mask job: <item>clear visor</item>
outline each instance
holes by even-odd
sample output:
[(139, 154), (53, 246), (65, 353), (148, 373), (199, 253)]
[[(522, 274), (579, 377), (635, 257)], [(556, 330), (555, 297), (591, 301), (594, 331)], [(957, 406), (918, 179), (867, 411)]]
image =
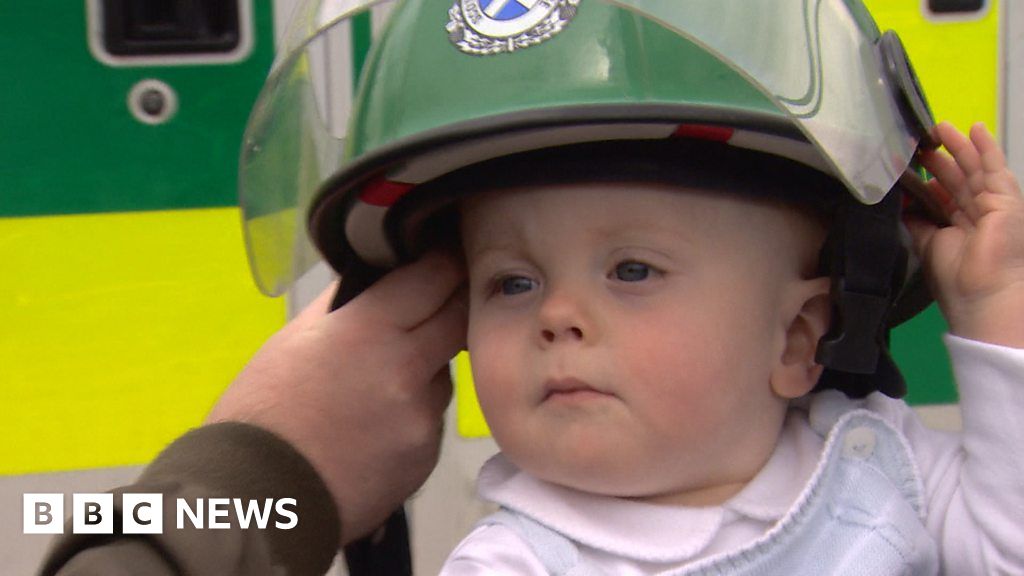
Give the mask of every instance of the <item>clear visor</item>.
[[(749, 80), (800, 128), (852, 194), (865, 203), (877, 203), (892, 188), (911, 161), (918, 139), (899, 111), (876, 44), (877, 34), (842, 2), (800, 0), (580, 0), (584, 2), (606, 1), (627, 8), (702, 46)], [(239, 182), (246, 241), (253, 274), (260, 289), (269, 296), (281, 294), (319, 259), (305, 231), (306, 212), (321, 182), (343, 168), (346, 129), (359, 68), (373, 36), (381, 29), (396, 0), (309, 0), (297, 8), (269, 76), (251, 114), (241, 151)]]
[(271, 297), (284, 293), (294, 281), (318, 262), (319, 258), (306, 233), (306, 211), (320, 183), (342, 168), (345, 132), (359, 66), (375, 31), (380, 29), (396, 0), (310, 0), (296, 8), (268, 77), (251, 113), (244, 135), (239, 168), (239, 188), (246, 245), (253, 276), (260, 290)]

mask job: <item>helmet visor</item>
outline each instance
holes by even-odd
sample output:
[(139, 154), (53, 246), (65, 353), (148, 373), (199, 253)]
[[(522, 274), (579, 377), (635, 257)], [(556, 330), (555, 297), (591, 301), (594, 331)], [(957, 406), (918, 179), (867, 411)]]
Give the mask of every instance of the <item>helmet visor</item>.
[[(818, 163), (826, 166), (861, 202), (872, 204), (881, 200), (908, 167), (918, 142), (917, 130), (904, 118), (879, 46), (879, 31), (859, 2), (825, 2), (815, 0), (578, 0), (580, 11), (590, 2), (602, 2), (627, 9), (698, 45), (748, 81), (777, 107), (780, 115), (796, 126), (819, 152)], [(358, 71), (369, 40), (382, 26), (395, 2), (386, 0), (311, 0), (299, 6), (247, 126), (240, 161), (240, 192), (249, 260), (258, 286), (267, 294), (280, 294), (318, 259), (305, 231), (307, 210), (322, 183), (345, 166), (345, 138)], [(455, 5), (471, 0), (451, 0)]]
[(395, 1), (391, 0), (318, 0), (303, 3), (296, 8), (266, 82), (252, 110), (244, 135), (239, 168), (239, 191), (248, 256), (256, 285), (267, 295), (275, 296), (284, 293), (293, 281), (311, 268), (319, 259), (306, 234), (306, 211), (320, 183), (342, 168), (346, 127), (359, 66), (372, 31), (382, 25)]

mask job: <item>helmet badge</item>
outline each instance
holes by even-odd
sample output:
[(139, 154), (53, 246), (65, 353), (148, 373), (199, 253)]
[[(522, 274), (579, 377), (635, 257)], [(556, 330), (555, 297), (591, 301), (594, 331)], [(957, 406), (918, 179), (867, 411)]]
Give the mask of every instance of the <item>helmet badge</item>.
[(463, 52), (478, 55), (488, 55), (514, 51), (538, 44), (552, 37), (563, 29), (575, 15), (581, 0), (457, 0), (449, 10), (449, 21), (446, 27), (451, 42)]

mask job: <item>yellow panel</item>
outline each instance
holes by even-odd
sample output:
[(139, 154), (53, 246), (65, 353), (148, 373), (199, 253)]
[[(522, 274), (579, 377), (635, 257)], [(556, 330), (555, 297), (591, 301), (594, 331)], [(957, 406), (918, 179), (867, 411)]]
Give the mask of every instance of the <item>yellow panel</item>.
[(0, 429), (0, 474), (19, 474), (146, 463), (163, 446), (186, 429), (199, 424), (212, 403), (260, 344), (285, 321), (285, 303), (260, 296), (249, 277), (237, 208), (159, 212), (0, 219), (0, 401), (5, 409)]
[(930, 17), (923, 12), (922, 0), (866, 0), (866, 4), (873, 14), (882, 30), (893, 29), (897, 31), (905, 45), (924, 88), (937, 120), (947, 120), (965, 131), (973, 122), (982, 121), (994, 132), (998, 131), (999, 79), (999, 3), (994, 0), (983, 17), (963, 19)]
[(463, 350), (452, 362), (452, 370), (457, 406), (458, 433), (466, 438), (486, 437), (491, 434), (478, 402), (472, 378), (469, 354)]

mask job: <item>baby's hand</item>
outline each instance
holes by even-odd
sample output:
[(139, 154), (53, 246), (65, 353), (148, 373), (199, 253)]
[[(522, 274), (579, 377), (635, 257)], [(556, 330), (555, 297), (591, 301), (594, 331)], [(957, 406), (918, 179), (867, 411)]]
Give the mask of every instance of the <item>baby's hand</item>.
[(908, 218), (907, 223), (914, 239), (915, 249), (924, 264), (933, 294), (949, 324), (951, 333), (966, 338), (1024, 349), (1024, 196), (996, 141), (980, 122), (972, 127), (969, 139), (948, 123), (942, 123), (935, 128), (935, 134), (950, 154), (937, 151), (921, 152), (921, 164), (936, 177), (927, 183), (929, 192), (945, 209), (952, 224), (944, 228), (917, 218)]

